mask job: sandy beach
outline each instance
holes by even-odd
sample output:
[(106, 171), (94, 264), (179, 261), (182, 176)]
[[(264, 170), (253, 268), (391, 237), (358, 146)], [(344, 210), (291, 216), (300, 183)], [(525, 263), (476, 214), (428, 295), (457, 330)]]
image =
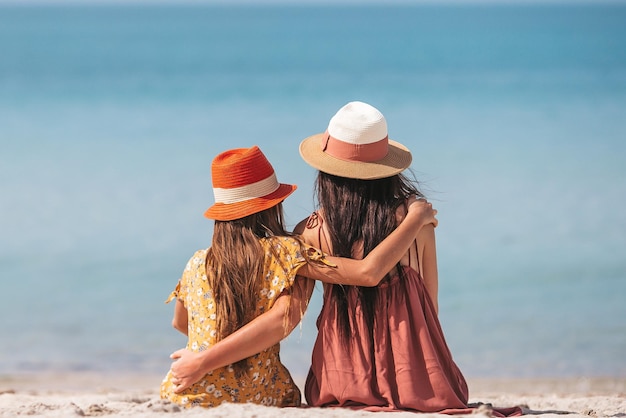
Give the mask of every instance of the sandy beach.
[[(371, 416), (371, 412), (355, 411), (340, 409), (298, 408), (276, 408), (247, 404), (243, 405), (227, 404), (211, 409), (196, 408), (184, 409), (160, 399), (157, 390), (161, 376), (132, 375), (122, 376), (87, 373), (68, 374), (34, 374), (0, 377), (0, 417), (24, 416), (68, 417), (77, 416), (123, 416), (140, 418), (159, 416), (210, 417), (251, 417), (259, 418), (282, 417), (356, 417)], [(626, 378), (572, 378), (567, 379), (470, 379), (470, 402), (479, 402), (501, 407), (518, 405), (522, 407), (525, 413), (547, 417), (567, 414), (571, 416), (626, 417)], [(415, 415), (408, 412), (396, 413), (375, 413), (381, 416), (392, 415), (397, 418)], [(475, 413), (489, 417), (489, 409), (481, 407)], [(423, 416), (437, 416), (437, 414), (423, 414)]]

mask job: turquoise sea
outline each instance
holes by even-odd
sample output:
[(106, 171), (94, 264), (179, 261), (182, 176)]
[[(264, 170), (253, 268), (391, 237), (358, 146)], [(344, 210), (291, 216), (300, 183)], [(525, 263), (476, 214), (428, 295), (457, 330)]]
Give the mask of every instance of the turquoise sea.
[[(166, 373), (170, 353), (186, 343), (170, 326), (173, 306), (163, 304), (190, 255), (210, 243), (212, 224), (201, 215), (212, 202), (210, 163), (215, 154), (229, 148), (259, 145), (273, 162), (280, 180), (300, 185), (284, 206), (290, 227), (313, 210), (313, 170), (300, 159), (297, 148), (301, 138), (324, 130), (332, 114), (350, 100), (364, 100), (379, 108), (388, 119), (390, 137), (407, 145), (414, 154), (413, 172), (439, 211), (438, 244), (441, 322), (457, 363), (468, 377), (626, 377), (626, 3), (586, 3), (574, 5), (306, 5), (0, 5), (0, 278), (4, 295), (0, 310), (0, 376), (36, 371), (73, 371)], [(319, 285), (304, 323), (283, 344), (282, 357), (295, 376), (305, 376), (322, 292)]]

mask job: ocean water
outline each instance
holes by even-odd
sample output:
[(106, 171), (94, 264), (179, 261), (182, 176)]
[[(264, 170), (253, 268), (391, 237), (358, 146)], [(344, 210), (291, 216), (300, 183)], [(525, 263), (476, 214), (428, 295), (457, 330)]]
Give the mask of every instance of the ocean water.
[[(210, 244), (212, 224), (201, 215), (212, 202), (210, 163), (215, 154), (229, 148), (259, 145), (273, 163), (280, 180), (300, 186), (284, 205), (290, 227), (312, 211), (314, 171), (299, 158), (297, 147), (302, 138), (324, 130), (332, 114), (349, 100), (364, 100), (379, 108), (387, 117), (390, 137), (407, 145), (414, 155), (413, 172), (439, 211), (438, 246), (441, 321), (456, 362), (469, 377), (513, 377), (626, 376), (626, 74), (626, 6), (622, 4), (353, 6), (79, 5), (25, 6), (0, 4), (0, 277), (5, 298), (0, 305), (0, 376), (37, 370), (160, 373), (169, 369), (169, 353), (185, 345), (185, 338), (170, 328), (173, 306), (163, 304), (191, 253)], [(306, 375), (321, 298), (319, 285), (303, 324), (283, 343), (282, 358), (296, 377)]]

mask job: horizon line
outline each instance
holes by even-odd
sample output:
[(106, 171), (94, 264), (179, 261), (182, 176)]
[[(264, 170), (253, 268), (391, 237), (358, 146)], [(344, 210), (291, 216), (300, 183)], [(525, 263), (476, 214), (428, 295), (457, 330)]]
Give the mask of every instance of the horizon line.
[(283, 5), (296, 6), (335, 5), (339, 6), (348, 5), (354, 6), (367, 5), (446, 5), (500, 5), (504, 6), (513, 5), (595, 5), (599, 4), (626, 5), (626, 0), (0, 0), (1, 5), (33, 6), (38, 5), (96, 5), (100, 6), (107, 5), (226, 5), (251, 5), (260, 6)]

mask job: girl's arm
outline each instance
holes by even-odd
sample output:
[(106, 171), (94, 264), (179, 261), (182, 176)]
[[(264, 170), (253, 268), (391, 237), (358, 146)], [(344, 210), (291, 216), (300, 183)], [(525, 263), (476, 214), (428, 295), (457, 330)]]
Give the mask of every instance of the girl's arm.
[(336, 265), (336, 267), (330, 267), (320, 263), (308, 263), (301, 267), (298, 274), (328, 283), (361, 286), (376, 286), (382, 279), (398, 262), (416, 238), (417, 234), (424, 225), (429, 224), (436, 226), (437, 222), (435, 216), (437, 211), (433, 209), (431, 204), (424, 200), (416, 200), (413, 196), (408, 203), (408, 211), (404, 219), (396, 229), (376, 247), (363, 260), (326, 256), (327, 260)]
[(179, 331), (185, 335), (188, 335), (188, 314), (183, 302), (179, 299), (177, 299), (176, 302), (173, 320), (172, 321), (172, 325), (175, 329)]
[(286, 337), (298, 324), (307, 308), (314, 287), (315, 281), (303, 277), (297, 276), (292, 287), (291, 294), (284, 292), (279, 296), (270, 310), (254, 319), (244, 326), (209, 348), (201, 352), (195, 352), (185, 349), (178, 350), (170, 356), (174, 361), (171, 366), (172, 378), (172, 383), (176, 385), (175, 392), (180, 393), (202, 378), (208, 372), (254, 355), (276, 344)]

